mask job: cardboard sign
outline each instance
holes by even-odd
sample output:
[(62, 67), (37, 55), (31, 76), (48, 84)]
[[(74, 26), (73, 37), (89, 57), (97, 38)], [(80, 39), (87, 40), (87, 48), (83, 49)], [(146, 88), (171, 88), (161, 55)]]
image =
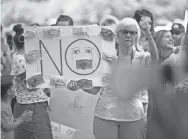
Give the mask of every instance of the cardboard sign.
[(81, 91), (76, 91), (74, 92), (67, 89), (59, 88), (54, 88), (50, 90), (52, 91), (52, 92), (50, 100), (50, 106), (51, 112), (49, 113), (52, 121), (56, 122), (69, 127), (85, 132), (93, 133), (93, 120), (95, 107), (97, 103), (99, 96), (100, 95), (91, 95), (87, 93), (80, 90)]
[[(49, 114), (52, 121), (52, 131), (55, 139), (94, 139), (93, 130), (93, 120), (95, 108), (99, 97), (99, 95), (91, 95), (87, 93), (80, 90), (74, 92), (66, 89), (66, 85), (69, 80), (73, 80), (80, 81), (81, 85), (86, 84), (85, 87), (91, 87), (90, 81), (100, 77), (104, 73), (105, 69), (104, 69), (102, 57), (104, 50), (107, 50), (109, 54), (115, 54), (115, 41), (114, 36), (110, 33), (110, 40), (106, 39), (108, 34), (108, 33), (103, 32), (103, 36), (101, 38), (101, 27), (97, 26), (73, 27), (56, 27), (58, 26), (45, 27), (39, 26), (41, 27), (24, 27), (25, 34), (25, 39), (26, 57), (27, 61), (26, 66), (28, 85), (26, 85), (30, 88), (51, 88), (51, 97), (49, 101), (51, 110)], [(106, 67), (108, 68), (108, 64)]]
[[(24, 27), (25, 35), (26, 36), (25, 43), (26, 52), (28, 55), (28, 59), (32, 59), (27, 63), (27, 79), (37, 73), (43, 74), (44, 76), (48, 75), (58, 76), (62, 76), (66, 77), (70, 79), (82, 79), (84, 75), (84, 79), (91, 79), (101, 74), (102, 66), (102, 59), (101, 61), (102, 54), (102, 50), (103, 40), (100, 36), (101, 27), (95, 26), (90, 26), (82, 27), (84, 29), (80, 30), (81, 29), (74, 29), (77, 27), (56, 27), (50, 26), (52, 27)], [(40, 51), (40, 55), (41, 59), (39, 61), (38, 54), (37, 52), (37, 56), (31, 56), (31, 52), (36, 51)], [(74, 35), (80, 31), (84, 31), (87, 35), (82, 34), (80, 35)], [(28, 32), (33, 32), (33, 35), (28, 35)], [(33, 62), (36, 58), (36, 62)], [(88, 27), (87, 30), (84, 28)]]
[[(107, 53), (111, 55), (116, 55), (115, 44), (115, 39), (112, 31), (106, 33), (103, 31), (105, 27), (94, 26), (74, 27), (54, 27), (56, 26), (44, 27), (39, 26), (35, 27), (24, 27), (25, 34), (25, 44), (26, 52), (25, 56), (26, 60), (27, 80), (33, 76), (41, 74), (44, 80), (44, 83), (40, 82), (40, 84), (32, 85), (28, 85), (29, 88), (57, 88), (53, 85), (51, 83), (52, 76), (62, 76), (66, 79), (73, 80), (86, 79), (93, 80), (94, 78), (99, 77), (106, 71), (108, 66), (103, 64), (104, 61), (102, 59), (103, 52)], [(67, 80), (65, 80), (60, 83), (60, 87), (64, 88)], [(104, 38), (108, 38), (108, 35), (110, 35), (110, 40)], [(106, 28), (107, 32), (111, 27)], [(103, 37), (101, 37), (101, 33), (103, 33)], [(27, 32), (32, 32), (32, 36), (30, 33)]]
[(73, 128), (68, 127), (58, 123), (56, 123), (52, 121), (51, 122), (52, 129), (53, 139), (95, 139), (94, 135), (92, 133), (88, 133), (77, 130)]

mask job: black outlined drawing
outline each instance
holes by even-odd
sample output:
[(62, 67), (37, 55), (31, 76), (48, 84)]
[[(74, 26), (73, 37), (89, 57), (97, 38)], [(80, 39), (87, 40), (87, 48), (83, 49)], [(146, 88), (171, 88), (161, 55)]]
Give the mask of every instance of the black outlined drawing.
[(78, 39), (74, 41), (66, 48), (65, 55), (65, 61), (68, 68), (74, 73), (80, 75), (89, 75), (93, 73), (99, 68), (101, 61), (101, 55), (98, 47), (92, 41), (85, 39)]

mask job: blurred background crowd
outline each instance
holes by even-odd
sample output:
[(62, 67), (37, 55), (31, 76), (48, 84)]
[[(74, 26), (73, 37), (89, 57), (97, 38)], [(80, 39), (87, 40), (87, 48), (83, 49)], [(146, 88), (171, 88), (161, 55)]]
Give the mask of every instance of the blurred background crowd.
[[(148, 139), (172, 139), (170, 138), (179, 139), (183, 135), (186, 137), (181, 139), (187, 139), (188, 135), (186, 130), (188, 126), (187, 120), (188, 114), (186, 107), (187, 105), (188, 93), (187, 51), (188, 43), (187, 39), (188, 33), (187, 24), (188, 13), (184, 14), (188, 7), (188, 0), (107, 0), (1, 0), (1, 74), (6, 76), (4, 84), (1, 84), (4, 88), (1, 94), (2, 102), (3, 106), (1, 111), (4, 122), (1, 126), (1, 132), (5, 134), (3, 139), (27, 139), (31, 137), (43, 139), (52, 139), (50, 118), (48, 114), (48, 98), (50, 95), (50, 89), (30, 89), (26, 87), (26, 71), (25, 66), (27, 55), (25, 55), (24, 32), (23, 25), (35, 26), (64, 26), (97, 24), (101, 26), (115, 26), (115, 30), (116, 38), (111, 30), (101, 29), (101, 34), (105, 34), (110, 41), (116, 39), (116, 46), (113, 50), (119, 58), (128, 58), (131, 65), (134, 58), (139, 66), (143, 64), (146, 68), (148, 60), (158, 60), (165, 69), (160, 72), (165, 79), (158, 84), (162, 86), (152, 86), (151, 89), (145, 89), (140, 92), (134, 97), (124, 100), (119, 96), (115, 99), (108, 94), (113, 92), (112, 90), (108, 91), (104, 86), (101, 94), (95, 110), (94, 126), (94, 135), (99, 139), (102, 137), (114, 139), (117, 138), (121, 139), (128, 138), (134, 139), (139, 137), (139, 139), (145, 139), (145, 131)], [(76, 81), (70, 81), (66, 87), (73, 92), (79, 90)], [(172, 67), (181, 64), (182, 69), (178, 73), (178, 77), (174, 78), (176, 72), (172, 70)], [(89, 94), (97, 94), (100, 89), (94, 87), (90, 90), (81, 88)], [(108, 64), (115, 61), (115, 56), (105, 59), (105, 54), (102, 55)], [(173, 97), (175, 91), (178, 96), (171, 99), (171, 96), (166, 97), (166, 93), (170, 92)], [(13, 138), (8, 137), (9, 131), (15, 131), (14, 135), (10, 134)], [(171, 90), (167, 89), (169, 84), (171, 85)], [(116, 126), (111, 128), (111, 123)], [(108, 17), (104, 18), (107, 15), (113, 15)], [(104, 98), (110, 99), (107, 102)], [(38, 54), (33, 53), (33, 57)], [(117, 105), (120, 101), (122, 105)], [(10, 122), (6, 120), (10, 117)], [(99, 127), (103, 127), (102, 131)], [(14, 78), (9, 76), (11, 74)]]
[(188, 0), (1, 0), (1, 10), (2, 14), (1, 18), (1, 22), (3, 26), (12, 29), (13, 24), (19, 23), (28, 25), (32, 23), (38, 23), (41, 25), (46, 25), (50, 24), (54, 22), (55, 23), (59, 15), (62, 14), (68, 15), (73, 18), (74, 22), (78, 25), (80, 24), (84, 25), (97, 23), (104, 15), (112, 15), (116, 17), (120, 20), (128, 16), (132, 16), (136, 10), (141, 9), (147, 9), (153, 13), (155, 17), (155, 26), (164, 26), (171, 27), (172, 22), (178, 22), (183, 23), (185, 9), (188, 9)]

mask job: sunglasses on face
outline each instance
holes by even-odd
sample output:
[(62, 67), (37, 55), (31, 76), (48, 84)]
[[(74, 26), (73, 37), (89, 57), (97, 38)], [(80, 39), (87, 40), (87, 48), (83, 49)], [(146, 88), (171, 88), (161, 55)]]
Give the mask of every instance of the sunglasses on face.
[(134, 31), (123, 30), (119, 31), (122, 33), (120, 34), (126, 35), (131, 34), (129, 35), (134, 36), (138, 33)]
[(174, 31), (173, 30), (172, 35), (180, 35), (182, 33), (178, 31)]

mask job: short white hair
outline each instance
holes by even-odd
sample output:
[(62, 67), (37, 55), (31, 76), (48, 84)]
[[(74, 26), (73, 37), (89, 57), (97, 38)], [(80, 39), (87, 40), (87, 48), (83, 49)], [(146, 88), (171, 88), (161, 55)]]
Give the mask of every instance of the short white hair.
[(122, 30), (127, 26), (135, 25), (137, 29), (137, 41), (136, 42), (138, 46), (140, 39), (141, 35), (141, 31), (139, 26), (136, 20), (132, 18), (127, 18), (129, 17), (125, 18), (118, 23), (115, 30), (116, 36), (118, 32)]
[(102, 26), (103, 26), (106, 21), (111, 21), (115, 23), (116, 26), (119, 22), (119, 21), (116, 17), (111, 15), (106, 15), (108, 16), (104, 16), (100, 21), (99, 25)]

